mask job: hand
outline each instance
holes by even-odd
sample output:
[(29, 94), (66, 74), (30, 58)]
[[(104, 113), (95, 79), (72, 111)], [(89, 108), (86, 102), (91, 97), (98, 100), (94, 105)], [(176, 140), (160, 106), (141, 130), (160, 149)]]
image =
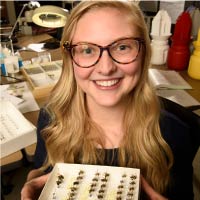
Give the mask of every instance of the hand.
[(144, 178), (145, 177), (141, 176), (141, 185), (143, 190), (146, 194), (148, 196), (149, 200), (167, 200), (167, 198), (165, 198), (165, 197), (161, 195), (152, 188), (147, 182)]
[(38, 199), (41, 192), (45, 184), (46, 183), (49, 176), (49, 174), (45, 174), (47, 175), (43, 175), (39, 177), (33, 179), (25, 183), (25, 184), (21, 191), (21, 200), (36, 200)]

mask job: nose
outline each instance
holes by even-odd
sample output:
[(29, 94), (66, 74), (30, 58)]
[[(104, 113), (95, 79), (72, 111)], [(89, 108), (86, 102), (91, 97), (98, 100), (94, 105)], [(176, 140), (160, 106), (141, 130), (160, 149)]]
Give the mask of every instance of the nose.
[(105, 50), (103, 51), (99, 61), (97, 64), (96, 68), (97, 72), (102, 74), (104, 75), (108, 75), (114, 72), (115, 70), (116, 72), (117, 67), (115, 63), (110, 56), (107, 49), (103, 49)]

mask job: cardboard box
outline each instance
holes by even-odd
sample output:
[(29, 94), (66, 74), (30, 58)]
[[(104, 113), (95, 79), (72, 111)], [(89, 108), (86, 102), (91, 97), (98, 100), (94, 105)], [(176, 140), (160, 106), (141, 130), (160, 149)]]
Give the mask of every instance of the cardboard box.
[(22, 69), (22, 72), (26, 79), (29, 83), (31, 87), (33, 95), (34, 95), (35, 99), (46, 97), (47, 97), (57, 82), (60, 76), (62, 69), (62, 61), (53, 61), (52, 62), (48, 62), (44, 63), (36, 64), (25, 65)]

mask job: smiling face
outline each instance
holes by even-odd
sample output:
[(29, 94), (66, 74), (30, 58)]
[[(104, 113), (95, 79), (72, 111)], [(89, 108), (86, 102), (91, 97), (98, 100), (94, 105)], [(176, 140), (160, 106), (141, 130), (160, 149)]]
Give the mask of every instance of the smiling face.
[[(136, 85), (139, 80), (141, 72), (141, 50), (137, 58), (134, 62), (127, 64), (120, 64), (112, 60), (107, 51), (103, 51), (103, 53), (98, 63), (90, 68), (82, 68), (73, 63), (74, 68), (74, 72), (77, 83), (82, 89), (86, 94), (86, 98), (89, 106), (103, 106), (110, 107), (122, 105), (125, 105), (125, 98), (133, 89)], [(98, 10), (94, 9), (85, 14), (78, 22), (72, 40), (72, 44), (76, 44), (81, 42), (85, 42), (97, 44), (101, 46), (105, 46), (110, 44), (115, 41), (122, 38), (133, 37), (139, 37), (137, 30), (133, 28), (133, 26), (125, 15), (117, 10), (113, 8), (102, 8)]]

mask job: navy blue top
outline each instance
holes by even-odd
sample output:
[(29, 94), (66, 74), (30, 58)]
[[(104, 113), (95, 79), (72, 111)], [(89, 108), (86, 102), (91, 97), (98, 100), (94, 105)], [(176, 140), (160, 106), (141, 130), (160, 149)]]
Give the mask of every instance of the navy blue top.
[[(174, 163), (171, 172), (172, 183), (169, 188), (166, 197), (172, 200), (193, 200), (193, 187), (192, 180), (193, 172), (192, 163), (193, 159), (192, 152), (192, 144), (189, 131), (189, 127), (174, 115), (166, 111), (162, 110), (161, 114), (160, 123), (160, 128), (164, 139), (168, 143), (172, 150), (174, 158)], [(37, 168), (41, 167), (46, 157), (46, 150), (44, 141), (40, 133), (42, 129), (50, 123), (50, 117), (44, 109), (41, 109), (39, 115), (37, 131), (37, 145), (35, 155), (35, 167)], [(106, 156), (105, 165), (110, 165), (117, 166), (117, 158), (114, 159), (112, 164), (110, 164), (109, 159), (112, 152), (113, 154), (113, 150), (106, 150)], [(117, 151), (117, 149), (114, 150)]]

